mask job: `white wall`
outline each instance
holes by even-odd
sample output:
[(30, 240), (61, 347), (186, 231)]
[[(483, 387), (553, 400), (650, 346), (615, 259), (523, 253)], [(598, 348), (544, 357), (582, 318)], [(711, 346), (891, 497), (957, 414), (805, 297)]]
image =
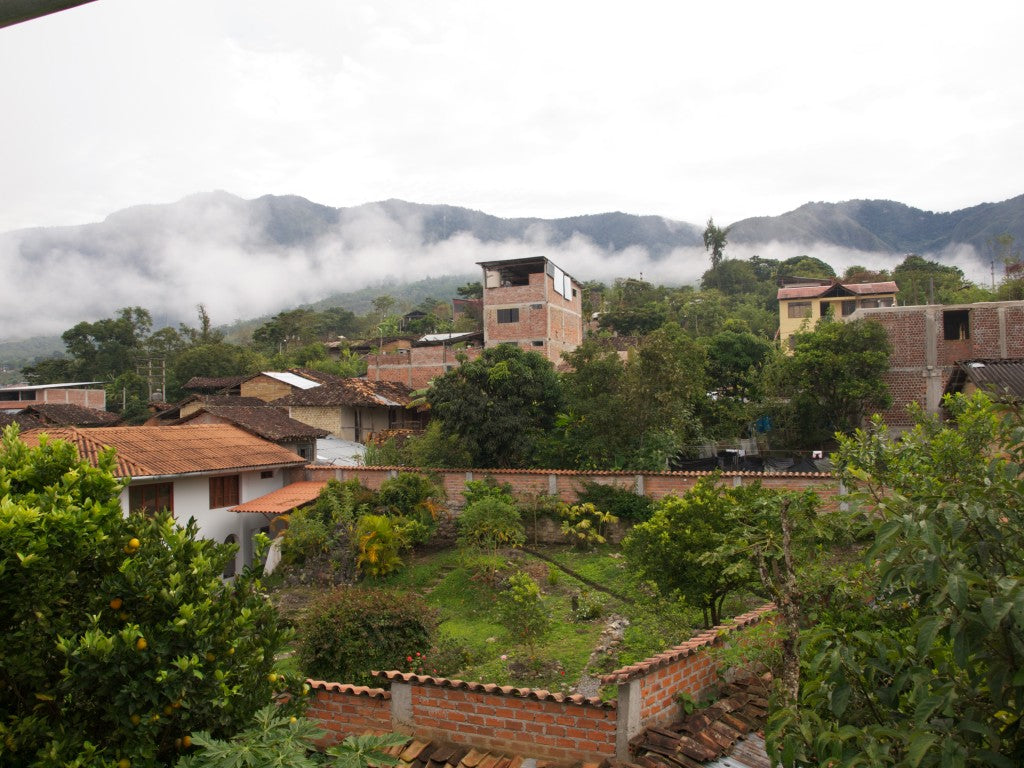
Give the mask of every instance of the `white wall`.
[[(236, 568), (240, 569), (251, 562), (253, 551), (253, 536), (259, 529), (269, 524), (269, 515), (231, 512), (226, 508), (209, 509), (209, 479), (212, 475), (182, 477), (173, 481), (174, 518), (182, 526), (193, 516), (198, 524), (200, 536), (223, 543), (229, 535), (234, 535), (239, 543), (239, 551), (236, 557)], [(261, 479), (261, 471), (240, 472), (239, 502), (243, 503), (283, 487), (286, 469), (275, 469), (271, 478)], [(129, 509), (129, 493), (126, 487), (120, 497), (122, 508), (127, 515)]]

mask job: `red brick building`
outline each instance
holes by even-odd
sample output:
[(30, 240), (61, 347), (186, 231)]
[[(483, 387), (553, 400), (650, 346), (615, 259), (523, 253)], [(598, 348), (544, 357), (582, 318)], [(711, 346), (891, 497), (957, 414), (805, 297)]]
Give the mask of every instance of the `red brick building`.
[(484, 347), (488, 348), (503, 343), (514, 343), (525, 349), (540, 353), (556, 364), (560, 363), (562, 353), (573, 350), (583, 342), (582, 299), (579, 283), (545, 257), (539, 257), (480, 263), (483, 270)]
[(860, 309), (844, 319), (852, 320), (862, 318), (879, 322), (886, 330), (893, 349), (886, 379), (894, 405), (882, 415), (891, 426), (909, 426), (911, 422), (906, 410), (908, 404), (916, 402), (929, 413), (939, 413), (943, 392), (959, 361), (975, 359), (1003, 359), (1024, 357), (1024, 300), (953, 305), (932, 305)]

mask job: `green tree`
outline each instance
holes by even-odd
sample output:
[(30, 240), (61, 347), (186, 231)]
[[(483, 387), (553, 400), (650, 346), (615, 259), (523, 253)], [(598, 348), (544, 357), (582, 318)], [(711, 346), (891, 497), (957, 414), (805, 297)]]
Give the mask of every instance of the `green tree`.
[(530, 465), (538, 442), (551, 427), (562, 402), (561, 386), (553, 365), (539, 354), (522, 350), (515, 345), (503, 344), (485, 350), (478, 359), (466, 362), (433, 382), (427, 394), (427, 400), (434, 416), (441, 424), (441, 434), (460, 439), (476, 467), (513, 467)]
[(1024, 421), (1017, 406), (1001, 413), (985, 396), (948, 400), (949, 421), (919, 415), (917, 427), (896, 437), (877, 420), (870, 430), (842, 440), (835, 458), (843, 481), (856, 492), (849, 498), (869, 546), (863, 556), (860, 578), (840, 587), (810, 619), (802, 638), (802, 673), (798, 705), (774, 709), (768, 733), (774, 756), (784, 765), (885, 766), (1018, 766), (1024, 761), (1024, 560)]
[(525, 533), (520, 513), (515, 506), (496, 495), (484, 495), (468, 505), (457, 520), (460, 544), (486, 551), (495, 559), (500, 548), (505, 547), (513, 548), (522, 546), (525, 541)]
[(635, 526), (622, 543), (629, 568), (641, 578), (654, 583), (665, 598), (680, 596), (690, 604), (701, 608), (706, 628), (720, 624), (723, 601), (731, 592), (754, 583), (754, 573), (746, 567), (747, 557), (736, 553), (730, 560), (720, 557), (711, 563), (708, 557), (734, 538), (741, 527), (748, 506), (761, 490), (755, 487), (726, 488), (720, 485), (718, 476), (709, 476), (700, 480), (691, 491), (681, 497), (668, 496), (657, 503), (650, 519)]
[(713, 218), (709, 218), (705, 229), (702, 234), (704, 246), (710, 255), (712, 270), (716, 269), (722, 262), (724, 257), (724, 250), (727, 243), (727, 237), (730, 227), (722, 228), (718, 227), (713, 223)]
[(778, 275), (817, 278), (836, 278), (835, 271), (830, 265), (818, 258), (805, 255), (801, 255), (784, 260), (778, 266)]
[(579, 468), (662, 469), (681, 444), (690, 444), (698, 439), (699, 429), (693, 416), (696, 402), (705, 396), (705, 352), (674, 323), (668, 323), (646, 337), (624, 362), (616, 352), (596, 342), (587, 342), (564, 357), (573, 370), (563, 376), (568, 409), (559, 419), (560, 434), (553, 448), (563, 462)]
[(103, 452), (95, 468), (79, 459), (72, 444), (48, 440), (30, 449), (8, 429), (0, 446), (0, 630), (3, 640), (0, 665), (0, 765), (112, 765), (123, 758), (137, 765), (167, 764), (175, 759), (182, 738), (199, 729), (228, 736), (244, 726), (284, 683), (273, 671), (274, 658), (287, 639), (252, 570), (225, 584), (220, 575), (236, 548), (197, 538), (195, 522), (179, 528), (169, 514), (123, 517), (119, 497), (122, 485), (113, 477), (114, 452)]
[(872, 412), (888, 408), (892, 402), (882, 376), (889, 368), (890, 345), (884, 328), (874, 321), (860, 320), (844, 322), (823, 318), (812, 331), (796, 334), (793, 355), (777, 357), (769, 374), (778, 394), (789, 398), (791, 426), (802, 446), (830, 444), (835, 433), (851, 434)]
[(511, 635), (527, 646), (531, 660), (536, 659), (536, 645), (550, 631), (551, 625), (550, 613), (543, 603), (539, 587), (530, 575), (521, 570), (509, 576), (507, 589), (499, 595), (499, 612), (503, 622)]
[(910, 305), (934, 303), (939, 304), (948, 304), (978, 300), (974, 293), (974, 286), (966, 280), (963, 271), (958, 267), (931, 261), (915, 254), (910, 254), (892, 271), (892, 279), (896, 282), (899, 289), (897, 300), (900, 305)]

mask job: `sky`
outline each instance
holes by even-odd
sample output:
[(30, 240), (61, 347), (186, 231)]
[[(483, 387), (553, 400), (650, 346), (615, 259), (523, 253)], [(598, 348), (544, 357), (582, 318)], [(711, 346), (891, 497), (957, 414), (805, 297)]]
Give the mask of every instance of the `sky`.
[(1024, 84), (1019, 46), (1024, 10), (1020, 2), (729, 2), (516, 2), (263, 0), (100, 0), (77, 8), (0, 30), (0, 230), (87, 223), (134, 204), (172, 202), (194, 193), (222, 189), (245, 198), (291, 193), (337, 208), (392, 198), (469, 207), (500, 216), (557, 217), (618, 210), (702, 224), (711, 215), (718, 224), (791, 210), (808, 201), (887, 198), (927, 210), (949, 211), (1024, 193), (1018, 173), (1024, 158)]

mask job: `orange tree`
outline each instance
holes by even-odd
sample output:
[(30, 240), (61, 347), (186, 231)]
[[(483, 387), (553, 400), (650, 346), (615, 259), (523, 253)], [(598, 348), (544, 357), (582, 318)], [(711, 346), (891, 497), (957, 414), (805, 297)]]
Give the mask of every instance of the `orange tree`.
[(193, 730), (227, 737), (249, 724), (252, 717), (287, 682), (273, 671), (275, 653), (286, 640), (273, 608), (260, 593), (256, 573), (249, 571), (228, 584), (219, 577), (234, 548), (198, 538), (195, 522), (179, 528), (169, 514), (124, 517), (118, 500), (122, 485), (113, 475), (113, 453), (101, 454), (95, 467), (79, 459), (72, 445), (52, 440), (30, 449), (9, 429), (0, 442), (0, 659), (0, 765), (69, 765), (142, 766), (170, 764), (189, 746)]

